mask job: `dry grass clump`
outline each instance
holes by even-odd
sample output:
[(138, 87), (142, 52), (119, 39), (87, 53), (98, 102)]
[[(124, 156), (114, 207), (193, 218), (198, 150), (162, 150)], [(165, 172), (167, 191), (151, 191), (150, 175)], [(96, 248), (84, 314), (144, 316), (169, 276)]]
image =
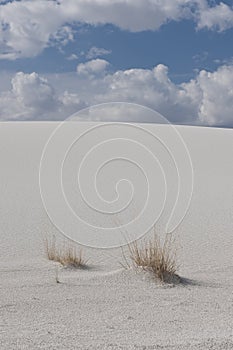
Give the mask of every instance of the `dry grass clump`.
[(124, 257), (127, 262), (128, 267), (133, 265), (133, 267), (139, 268), (152, 272), (157, 278), (163, 282), (176, 282), (180, 280), (179, 276), (176, 274), (178, 269), (177, 262), (177, 251), (174, 240), (171, 235), (167, 235), (164, 241), (162, 243), (160, 238), (156, 235), (151, 239), (142, 241), (140, 244), (136, 241), (128, 245), (129, 255), (130, 261), (131, 259), (131, 264), (129, 264), (124, 254)]
[(61, 264), (66, 267), (82, 268), (86, 268), (87, 266), (87, 261), (84, 259), (83, 254), (81, 249), (77, 251), (76, 247), (69, 246), (65, 245), (61, 248), (57, 247), (56, 241), (54, 237), (50, 240), (46, 238), (45, 241), (45, 250), (47, 258), (52, 261), (57, 262)]

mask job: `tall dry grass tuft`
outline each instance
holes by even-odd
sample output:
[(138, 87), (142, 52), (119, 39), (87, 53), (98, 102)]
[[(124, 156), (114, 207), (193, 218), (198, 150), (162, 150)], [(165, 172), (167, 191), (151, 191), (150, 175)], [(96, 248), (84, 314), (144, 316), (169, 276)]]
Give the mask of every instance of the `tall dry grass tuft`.
[(177, 274), (178, 267), (177, 264), (177, 251), (173, 237), (169, 233), (163, 242), (161, 240), (156, 234), (155, 236), (147, 241), (145, 240), (139, 243), (138, 241), (128, 244), (129, 256), (131, 263), (131, 265), (124, 254), (124, 258), (128, 266), (132, 266), (137, 268), (141, 268), (145, 270), (150, 271), (159, 279), (163, 282), (171, 282), (181, 280)]
[(54, 236), (50, 241), (47, 237), (44, 242), (45, 244), (45, 249), (46, 255), (48, 259), (61, 264), (66, 267), (82, 268), (86, 268), (87, 266), (87, 260), (84, 259), (83, 253), (81, 249), (77, 250), (76, 247), (69, 246), (65, 245), (64, 244), (62, 248), (57, 246), (55, 238)]

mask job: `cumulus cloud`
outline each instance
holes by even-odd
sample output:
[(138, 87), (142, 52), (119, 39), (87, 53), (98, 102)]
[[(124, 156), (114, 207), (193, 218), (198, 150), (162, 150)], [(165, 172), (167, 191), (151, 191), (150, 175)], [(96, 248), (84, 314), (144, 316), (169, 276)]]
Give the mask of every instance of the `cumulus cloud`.
[(103, 59), (96, 59), (83, 63), (79, 64), (77, 67), (77, 73), (80, 74), (86, 75), (90, 77), (93, 75), (104, 73), (106, 69), (109, 65), (109, 62)]
[(75, 93), (70, 93), (67, 91), (65, 91), (62, 95), (58, 97), (58, 99), (60, 107), (58, 112), (59, 118), (60, 119), (64, 119), (81, 109), (82, 109), (88, 106), (88, 104), (80, 98), (79, 94)]
[(57, 107), (54, 89), (48, 82), (45, 78), (40, 77), (37, 73), (27, 74), (22, 73), (24, 72), (19, 72), (11, 79), (12, 89), (7, 92), (3, 92), (0, 96), (1, 115), (2, 119), (31, 119), (41, 115), (46, 111), (49, 112)]
[(40, 1), (15, 1), (0, 6), (0, 58), (15, 59), (19, 57), (32, 57), (36, 56), (46, 47), (49, 42), (51, 35), (55, 35), (55, 34), (63, 24), (63, 17), (59, 12), (59, 6), (55, 2), (38, 0)]
[(64, 14), (68, 18), (72, 18), (81, 22), (97, 25), (98, 24), (102, 24), (111, 23), (121, 28), (135, 32), (149, 29), (154, 30), (158, 29), (161, 25), (165, 23), (169, 20), (178, 20), (184, 17), (188, 16), (187, 0), (173, 0), (172, 2), (169, 0), (144, 0), (143, 2), (139, 0), (114, 0), (110, 1), (102, 0), (88, 0), (90, 1), (82, 0), (60, 0), (60, 4)]
[(69, 93), (65, 92), (58, 97), (55, 90), (51, 85), (46, 78), (40, 76), (36, 73), (26, 74), (22, 72), (18, 72), (11, 80), (11, 90), (0, 93), (0, 120), (40, 120), (61, 119), (68, 114), (75, 112), (78, 108), (82, 108), (86, 105), (76, 96), (69, 95)]
[[(90, 61), (87, 68), (84, 63), (82, 68), (86, 74), (58, 75), (50, 75), (49, 80), (34, 73), (30, 74), (18, 73), (11, 80), (11, 89), (0, 94), (0, 116), (1, 120), (16, 119), (61, 120), (87, 106), (100, 103), (122, 101), (142, 104), (159, 112), (172, 122), (182, 124), (186, 124), (218, 126), (233, 126), (233, 65), (223, 65), (212, 73), (205, 70), (200, 71), (195, 78), (186, 83), (176, 84), (169, 79), (168, 67), (161, 64), (151, 69), (132, 69), (111, 73), (101, 70), (101, 75), (96, 73), (100, 68), (92, 64), (90, 69)], [(140, 122), (148, 121), (141, 116)], [(57, 88), (57, 81), (59, 81), (59, 92)]]
[(233, 27), (233, 8), (225, 4), (226, 3), (221, 2), (220, 4), (213, 7), (205, 6), (204, 6), (200, 12), (199, 10), (198, 29), (206, 28), (214, 30), (215, 29), (219, 31), (223, 31)]
[(113, 74), (107, 75), (104, 82), (107, 90), (95, 97), (97, 102), (117, 101), (135, 102), (155, 109), (174, 122), (181, 121), (186, 123), (189, 119), (194, 121), (195, 117), (195, 109), (189, 96), (180, 86), (174, 84), (168, 77), (168, 68), (160, 63), (159, 65), (150, 70), (148, 69), (133, 69), (122, 71), (118, 71)]
[(223, 66), (213, 73), (205, 71), (201, 71), (197, 79), (197, 88), (201, 90), (202, 97), (199, 104), (199, 119), (202, 124), (213, 125), (233, 126), (233, 66)]
[(168, 78), (168, 68), (160, 64), (151, 70), (139, 69), (133, 69), (125, 71), (119, 71), (110, 76), (106, 77), (109, 87), (108, 92), (99, 97), (99, 101), (104, 100), (117, 100), (140, 103), (147, 106), (155, 109), (161, 113), (171, 121), (176, 123), (195, 124), (215, 126), (233, 126), (233, 65), (224, 65), (214, 72), (210, 72), (203, 70), (199, 72), (195, 79), (190, 80), (188, 83), (179, 84), (175, 84)]
[(19, 104), (21, 104), (23, 107), (38, 111), (40, 109), (45, 109), (49, 111), (54, 107), (55, 101), (55, 95), (53, 87), (49, 85), (47, 80), (41, 77), (37, 74), (35, 72), (31, 74), (25, 74), (19, 71), (12, 80), (12, 92)]
[[(223, 3), (211, 7), (206, 0), (113, 0), (109, 1), (103, 0), (62, 0), (58, 1), (48, 0), (39, 0), (35, 1), (21, 0), (22, 1), (0, 2), (0, 59), (8, 59), (13, 60), (17, 58), (37, 56), (47, 47), (59, 42), (63, 45), (74, 39), (74, 34), (70, 26), (76, 23), (86, 23), (92, 25), (102, 25), (110, 23), (124, 30), (128, 30), (134, 32), (146, 30), (157, 30), (163, 25), (170, 21), (179, 21), (183, 19), (192, 19), (197, 22), (198, 29), (205, 28), (223, 30), (227, 29), (233, 26), (233, 9), (229, 6)], [(96, 56), (88, 57), (91, 59), (99, 56)]]

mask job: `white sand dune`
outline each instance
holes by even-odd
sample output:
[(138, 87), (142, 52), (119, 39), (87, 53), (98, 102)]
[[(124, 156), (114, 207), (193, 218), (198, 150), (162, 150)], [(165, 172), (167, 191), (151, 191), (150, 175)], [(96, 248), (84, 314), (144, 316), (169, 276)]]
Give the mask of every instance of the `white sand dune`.
[[(122, 261), (120, 248), (105, 251), (86, 248), (85, 253), (90, 258), (91, 270), (79, 270), (59, 269), (60, 284), (55, 283), (55, 265), (45, 258), (43, 243), (43, 237), (55, 233), (59, 240), (61, 236), (49, 220), (41, 201), (38, 178), (39, 164), (43, 148), (49, 136), (56, 126), (56, 123), (22, 123), (0, 123), (0, 223), (0, 349), (14, 350), (19, 349), (107, 349), (111, 350), (120, 349), (150, 350), (155, 349), (233, 349), (233, 165), (232, 157), (233, 145), (233, 130), (192, 127), (177, 127), (187, 145), (193, 162), (195, 179), (193, 197), (188, 213), (176, 232), (181, 247), (179, 256), (180, 264), (179, 274), (185, 279), (186, 283), (175, 286), (163, 286), (153, 281), (145, 274), (121, 269), (118, 261)], [(148, 126), (153, 131), (154, 126)]]

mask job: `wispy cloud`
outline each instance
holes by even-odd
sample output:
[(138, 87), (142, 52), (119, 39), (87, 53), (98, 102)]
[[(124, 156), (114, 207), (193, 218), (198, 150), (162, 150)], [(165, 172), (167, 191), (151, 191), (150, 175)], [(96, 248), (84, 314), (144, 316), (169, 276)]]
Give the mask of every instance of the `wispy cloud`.
[(201, 63), (205, 62), (208, 58), (209, 54), (207, 51), (202, 51), (204, 52), (198, 53), (191, 58), (196, 62), (194, 63)]
[(111, 52), (113, 51), (102, 48), (99, 48), (94, 46), (95, 47), (89, 48), (91, 49), (87, 52), (86, 57), (88, 59), (92, 59), (104, 56), (111, 54)]
[(71, 61), (78, 60), (79, 56), (78, 58), (78, 55), (73, 53), (74, 54), (72, 54), (66, 58), (67, 60)]

